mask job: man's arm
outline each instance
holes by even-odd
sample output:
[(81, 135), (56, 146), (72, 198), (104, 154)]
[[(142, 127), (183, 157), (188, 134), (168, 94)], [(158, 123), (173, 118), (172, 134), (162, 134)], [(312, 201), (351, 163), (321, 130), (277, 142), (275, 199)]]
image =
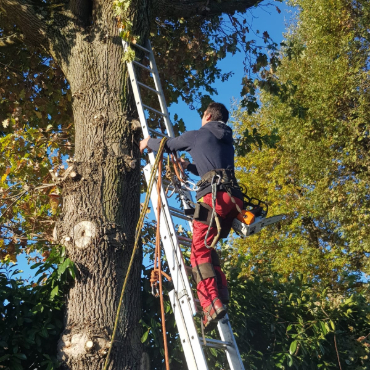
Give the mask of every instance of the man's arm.
[[(169, 138), (165, 145), (165, 149), (167, 152), (182, 151), (187, 151), (191, 150), (195, 143), (196, 135), (196, 131), (189, 131), (175, 138)], [(158, 151), (160, 144), (161, 140), (160, 138), (154, 139), (155, 138), (150, 138), (147, 143), (148, 148), (154, 151)]]
[(199, 176), (199, 174), (195, 164), (188, 161), (180, 157), (179, 160), (181, 163), (183, 168), (188, 170), (189, 171), (193, 174), (197, 176)]

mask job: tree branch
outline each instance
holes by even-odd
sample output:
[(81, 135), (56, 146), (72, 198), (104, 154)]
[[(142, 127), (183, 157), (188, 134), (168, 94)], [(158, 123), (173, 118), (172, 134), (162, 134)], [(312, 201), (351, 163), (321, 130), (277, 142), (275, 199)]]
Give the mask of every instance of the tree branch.
[(47, 49), (48, 49), (49, 42), (46, 33), (46, 24), (42, 19), (42, 15), (37, 15), (34, 9), (31, 4), (24, 0), (0, 0), (0, 7), (5, 13), (9, 21), (16, 24), (17, 26), (23, 33), (27, 42), (33, 45), (40, 45)]
[(215, 0), (155, 0), (155, 4), (153, 8), (156, 10), (158, 16), (163, 17), (179, 17), (188, 18), (195, 15), (201, 15), (209, 17), (222, 15), (222, 13), (233, 14), (236, 12), (243, 12), (249, 8), (261, 2), (261, 0), (221, 0), (223, 1)]

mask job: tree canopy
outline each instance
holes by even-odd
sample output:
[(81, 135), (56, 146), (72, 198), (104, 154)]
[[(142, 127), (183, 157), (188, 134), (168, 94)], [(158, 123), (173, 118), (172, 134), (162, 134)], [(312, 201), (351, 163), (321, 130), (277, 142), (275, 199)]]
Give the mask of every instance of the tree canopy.
[[(203, 108), (215, 92), (213, 81), (227, 79), (233, 71), (221, 71), (216, 63), (228, 54), (240, 50), (247, 53), (241, 108), (236, 106), (234, 117), (238, 154), (238, 176), (250, 195), (268, 201), (270, 214), (285, 214), (283, 222), (245, 240), (231, 239), (222, 247), (223, 263), (230, 282), (231, 300), (229, 308), (243, 360), (254, 369), (292, 368), (301, 369), (367, 369), (369, 357), (369, 294), (366, 282), (370, 267), (368, 260), (370, 249), (366, 227), (369, 216), (369, 149), (369, 78), (368, 63), (370, 7), (366, 1), (332, 0), (293, 0), (289, 3), (299, 10), (280, 51), (266, 32), (262, 34), (263, 45), (251, 38), (245, 11), (260, 1), (118, 1), (111, 5), (98, 1), (73, 0), (64, 2), (0, 0), (0, 145), (3, 156), (0, 165), (1, 217), (0, 258), (8, 264), (19, 254), (37, 250), (43, 255), (29, 256), (38, 270), (38, 281), (29, 283), (12, 274), (12, 268), (4, 266), (0, 272), (2, 331), (0, 364), (16, 370), (33, 366), (50, 369), (59, 365), (53, 347), (63, 329), (61, 322), (64, 299), (72, 300), (70, 292), (94, 279), (100, 283), (96, 270), (102, 269), (100, 254), (92, 269), (68, 244), (62, 247), (55, 228), (56, 221), (74, 204), (71, 199), (84, 185), (71, 181), (65, 187), (56, 185), (65, 172), (66, 159), (73, 160), (76, 137), (86, 139), (87, 128), (113, 136), (110, 126), (116, 128), (127, 148), (139, 137), (132, 134), (130, 126), (134, 112), (128, 84), (115, 85), (115, 78), (126, 81), (124, 62), (112, 52), (121, 41), (116, 26), (124, 26), (120, 36), (127, 40), (140, 43), (150, 34), (168, 104), (181, 99), (194, 108)], [(163, 368), (157, 303), (148, 294), (148, 280), (142, 279), (142, 291), (133, 287), (131, 299), (140, 309), (139, 291), (142, 304), (141, 329), (131, 329), (130, 343), (142, 342), (154, 370)], [(115, 212), (101, 216), (104, 220), (98, 252), (114, 249), (113, 260), (124, 261), (129, 252), (129, 238), (122, 231)], [(106, 171), (113, 162), (123, 174), (116, 182), (114, 204), (131, 175), (118, 159), (109, 157), (111, 147), (103, 143), (96, 152), (94, 146), (79, 147), (76, 168), (82, 172), (91, 165), (84, 157), (86, 151)], [(79, 111), (85, 92), (94, 97), (109, 95), (123, 108), (110, 119), (87, 110)], [(82, 66), (87, 70), (97, 68), (106, 77), (106, 60), (97, 61), (98, 48), (121, 64), (116, 75), (103, 81), (88, 81)], [(171, 317), (168, 327), (173, 362), (179, 369), (186, 368), (177, 339), (176, 327)], [(206, 353), (214, 368), (223, 368), (226, 360), (213, 348)], [(139, 207), (139, 197), (129, 193), (137, 204), (122, 205), (129, 218), (134, 219)], [(123, 271), (111, 269), (115, 285), (119, 286)], [(102, 199), (89, 196), (76, 205), (98, 203)], [(175, 118), (177, 133), (185, 130), (183, 120)], [(152, 229), (145, 229), (143, 242), (150, 244)], [(90, 358), (82, 355), (82, 368), (89, 366)], [(255, 82), (247, 70), (261, 73)], [(80, 59), (80, 69), (76, 71), (73, 59)], [(98, 354), (100, 367), (104, 352), (102, 347)], [(124, 113), (126, 121), (114, 126)], [(102, 186), (92, 187), (94, 195), (106, 184)], [(158, 125), (157, 119), (151, 116), (151, 125)], [(84, 54), (94, 44), (95, 52)], [(138, 353), (132, 353), (133, 361), (137, 363)], [(135, 277), (140, 280), (138, 268)]]
[(255, 114), (249, 115), (244, 111), (236, 110), (235, 118), (241, 138), (246, 130), (258, 132), (261, 145), (264, 137), (271, 145), (248, 146), (247, 142), (240, 141), (240, 153), (250, 148), (250, 153), (238, 158), (241, 181), (248, 187), (251, 195), (268, 200), (272, 214), (284, 213), (286, 217), (279, 227), (271, 228), (250, 240), (237, 242), (250, 259), (248, 270), (270, 268), (284, 274), (288, 279), (292, 272), (303, 273), (309, 281), (342, 287), (345, 279), (365, 280), (370, 268), (368, 257), (370, 250), (367, 222), (369, 218), (369, 108), (369, 37), (367, 27), (370, 9), (367, 1), (291, 1), (300, 11), (286, 36), (278, 68), (267, 71), (257, 83), (261, 89), (261, 107)]

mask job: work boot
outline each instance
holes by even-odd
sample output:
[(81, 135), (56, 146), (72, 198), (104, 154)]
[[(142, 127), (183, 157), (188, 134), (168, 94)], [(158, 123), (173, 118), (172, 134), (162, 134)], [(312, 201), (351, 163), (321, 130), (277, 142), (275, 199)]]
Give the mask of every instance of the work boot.
[(214, 329), (216, 327), (219, 320), (224, 317), (227, 311), (226, 310), (220, 299), (221, 298), (215, 297), (217, 298), (214, 298), (211, 304), (205, 308), (203, 308), (203, 312), (204, 314), (203, 319), (203, 323), (206, 331), (210, 331)]

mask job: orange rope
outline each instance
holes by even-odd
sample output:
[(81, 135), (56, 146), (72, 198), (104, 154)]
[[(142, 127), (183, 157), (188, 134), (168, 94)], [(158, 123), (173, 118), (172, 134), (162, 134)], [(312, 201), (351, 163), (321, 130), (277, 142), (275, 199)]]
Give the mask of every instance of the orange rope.
[[(177, 154), (171, 154), (171, 158), (174, 168), (175, 172), (177, 177), (180, 182), (184, 182), (183, 178), (180, 176), (182, 175), (184, 177), (186, 176), (182, 167), (176, 155)], [(181, 175), (180, 175), (179, 171), (180, 173), (181, 171)]]
[[(155, 287), (156, 292), (155, 296), (157, 297), (159, 295), (160, 299), (162, 328), (164, 344), (165, 358), (166, 370), (170, 370), (169, 363), (168, 346), (167, 341), (165, 321), (165, 317), (163, 297), (162, 278), (162, 274), (170, 281), (171, 279), (166, 273), (162, 271), (161, 266), (161, 260), (160, 237), (160, 215), (162, 203), (161, 198), (162, 169), (162, 157), (158, 165), (157, 194), (158, 192), (157, 215), (156, 244), (155, 249), (154, 264), (154, 268), (151, 273), (151, 277), (150, 280), (153, 292)], [(157, 288), (158, 284), (159, 280), (159, 293)]]

